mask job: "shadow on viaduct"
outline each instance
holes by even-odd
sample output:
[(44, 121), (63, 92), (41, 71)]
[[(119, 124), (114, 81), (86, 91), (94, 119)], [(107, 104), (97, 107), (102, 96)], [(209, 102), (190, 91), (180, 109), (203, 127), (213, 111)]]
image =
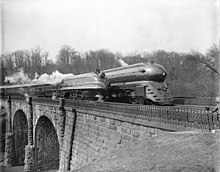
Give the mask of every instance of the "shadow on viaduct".
[(6, 99), (0, 99), (1, 109), (0, 128), (1, 126), (1, 151), (4, 151), (4, 166), (11, 166), (24, 165), (24, 169), (29, 172), (53, 170), (66, 171), (76, 169), (102, 156), (111, 151), (136, 142), (143, 137), (150, 136), (157, 134), (162, 134), (166, 132), (182, 130), (189, 130), (185, 127), (179, 127), (175, 125), (162, 124), (161, 122), (151, 122), (138, 119), (131, 115), (127, 116), (118, 111), (109, 111), (101, 109), (95, 109), (89, 107), (91, 103), (84, 106), (83, 107), (76, 104), (69, 104), (67, 107), (63, 98), (58, 101), (48, 102), (47, 100), (33, 101), (31, 97), (25, 100), (20, 99), (12, 100), (10, 97)]

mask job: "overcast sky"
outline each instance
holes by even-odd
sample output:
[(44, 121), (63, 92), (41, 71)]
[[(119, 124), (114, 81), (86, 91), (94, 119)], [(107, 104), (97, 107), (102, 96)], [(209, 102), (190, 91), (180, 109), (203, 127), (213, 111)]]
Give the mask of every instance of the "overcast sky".
[(68, 45), (78, 51), (83, 51), (94, 50), (104, 48), (114, 52), (118, 51), (124, 53), (138, 51), (145, 51), (150, 52), (154, 50), (163, 49), (167, 51), (188, 52), (192, 50), (197, 50), (203, 53), (214, 43), (218, 45), (219, 37), (219, 18), (219, 0), (7, 0), (3, 0), (4, 8), (4, 28), (5, 52), (10, 52), (18, 50), (30, 49), (37, 45), (49, 52), (49, 57), (54, 59), (62, 45)]

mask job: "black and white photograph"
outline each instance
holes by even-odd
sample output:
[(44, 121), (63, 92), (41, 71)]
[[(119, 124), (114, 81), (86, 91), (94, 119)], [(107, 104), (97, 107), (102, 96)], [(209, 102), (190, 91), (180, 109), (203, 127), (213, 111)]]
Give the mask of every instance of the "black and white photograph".
[(214, 0), (0, 0), (0, 141), (0, 172), (178, 172), (220, 172), (220, 33), (220, 0)]

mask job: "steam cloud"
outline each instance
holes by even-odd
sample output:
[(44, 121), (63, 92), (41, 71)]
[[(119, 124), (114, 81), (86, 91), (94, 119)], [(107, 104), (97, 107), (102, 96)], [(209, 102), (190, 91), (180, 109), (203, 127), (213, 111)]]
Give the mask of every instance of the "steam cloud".
[(12, 84), (20, 84), (29, 83), (31, 81), (28, 76), (28, 75), (24, 73), (23, 69), (19, 69), (19, 70), (18, 72), (11, 75), (12, 76), (8, 76), (5, 78), (5, 82), (8, 82)]
[(31, 80), (32, 79), (29, 79), (28, 75), (24, 73), (23, 69), (19, 69), (19, 71), (18, 72), (11, 75), (12, 76), (8, 76), (5, 78), (5, 82), (9, 82), (11, 84), (54, 84), (58, 83), (64, 78), (68, 76), (73, 76), (73, 74), (63, 74), (58, 71), (53, 72), (51, 75), (49, 75), (45, 73), (40, 76), (36, 73), (35, 74), (35, 79)]
[(52, 75), (45, 74), (47, 73), (42, 74), (39, 78), (35, 78), (33, 81), (33, 82), (41, 84), (47, 83), (51, 84), (55, 84), (59, 82), (63, 79), (68, 76), (74, 76), (74, 75), (70, 73), (71, 74), (63, 74), (56, 70), (56, 71), (51, 74)]
[(121, 65), (122, 66), (128, 66), (128, 65), (124, 60), (120, 59), (118, 59), (118, 61)]

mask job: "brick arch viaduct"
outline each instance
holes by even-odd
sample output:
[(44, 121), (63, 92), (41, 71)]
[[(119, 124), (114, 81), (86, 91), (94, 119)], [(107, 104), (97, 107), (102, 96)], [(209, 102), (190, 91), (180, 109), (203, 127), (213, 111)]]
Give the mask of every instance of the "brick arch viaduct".
[(57, 101), (45, 99), (34, 99), (30, 98), (26, 99), (20, 98), (14, 99), (9, 98), (5, 99), (1, 98), (0, 101), (1, 108), (5, 110), (5, 120), (6, 125), (2, 125), (0, 120), (0, 126), (6, 127), (5, 132), (5, 139), (2, 144), (5, 149), (4, 162), (4, 166), (12, 166), (24, 164), (25, 171), (33, 172), (35, 171), (58, 170), (61, 172), (76, 169), (104, 155), (112, 150), (117, 149), (123, 146), (135, 143), (140, 139), (147, 136), (151, 137), (152, 135), (161, 134), (165, 132), (198, 129), (209, 129), (206, 121), (203, 125), (187, 121), (171, 119), (168, 115), (166, 108), (149, 107), (143, 110), (141, 106), (137, 110), (135, 106), (130, 109), (120, 107), (116, 105), (111, 106), (106, 103), (67, 101), (61, 99)]
[(63, 111), (57, 106), (53, 107), (53, 106), (48, 107), (42, 106), (36, 104), (32, 104), (32, 99), (30, 98), (27, 100), (22, 100), (12, 101), (10, 98), (6, 101), (1, 101), (1, 107), (5, 110), (7, 118), (7, 123), (5, 132), (6, 138), (5, 145), (2, 147), (5, 147), (5, 153), (4, 166), (10, 166), (25, 165), (25, 171), (43, 171), (48, 170), (59, 169), (59, 156), (60, 148), (62, 137), (62, 124), (64, 117)]

